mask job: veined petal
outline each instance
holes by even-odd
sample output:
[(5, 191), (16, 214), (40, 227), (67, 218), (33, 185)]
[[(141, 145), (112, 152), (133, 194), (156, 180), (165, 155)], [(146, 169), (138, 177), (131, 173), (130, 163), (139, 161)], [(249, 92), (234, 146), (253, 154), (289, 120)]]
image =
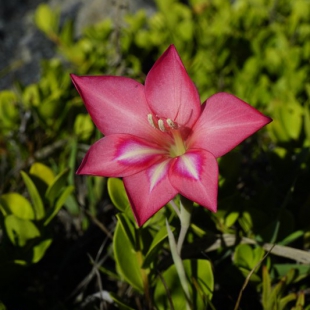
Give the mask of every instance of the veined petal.
[(165, 154), (165, 150), (161, 149), (154, 144), (152, 144), (147, 141), (131, 135), (119, 134), (115, 134), (104, 137), (91, 146), (83, 160), (82, 163), (77, 172), (79, 174), (85, 174), (112, 177), (122, 177), (134, 174), (149, 167), (156, 162), (160, 161)]
[(167, 159), (153, 165), (146, 170), (124, 178), (123, 181), (136, 219), (139, 226), (143, 225), (147, 220), (167, 203), (177, 194), (177, 190), (172, 186), (169, 180), (168, 175), (171, 159)]
[(248, 104), (233, 95), (226, 93), (217, 93), (209, 98), (204, 104), (204, 109), (201, 116), (193, 128), (193, 133), (188, 143), (190, 148), (202, 148), (212, 153), (215, 157), (219, 157), (227, 153), (245, 139), (261, 128), (273, 120), (265, 116)]
[(218, 176), (218, 165), (215, 157), (210, 153), (201, 149), (192, 150), (174, 159), (169, 171), (169, 178), (173, 187), (182, 195), (187, 198), (198, 203), (204, 207), (214, 212), (216, 211), (217, 207)]
[(161, 117), (172, 120), (180, 125), (190, 127), (195, 123), (201, 112), (200, 98), (197, 90), (195, 86), (188, 75), (174, 46), (172, 44), (157, 61), (147, 75), (145, 83), (145, 91), (147, 100), (154, 114), (161, 118)]
[(160, 131), (154, 130), (148, 122), (147, 115), (151, 113), (150, 109), (146, 101), (144, 89), (143, 85), (129, 78), (113, 76), (81, 76), (71, 75), (72, 80), (82, 98), (91, 117), (98, 129), (105, 135), (114, 134), (132, 134), (147, 139), (155, 135), (159, 135)]

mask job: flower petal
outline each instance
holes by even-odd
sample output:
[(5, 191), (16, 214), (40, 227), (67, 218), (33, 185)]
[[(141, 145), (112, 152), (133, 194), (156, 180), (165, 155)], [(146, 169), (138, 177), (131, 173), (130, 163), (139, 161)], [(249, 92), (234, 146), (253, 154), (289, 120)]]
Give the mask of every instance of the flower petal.
[(227, 153), (245, 139), (261, 128), (273, 120), (265, 116), (248, 104), (233, 95), (226, 93), (218, 93), (208, 98), (204, 105), (203, 104), (204, 109), (201, 116), (193, 128), (193, 133), (189, 141), (189, 148), (202, 148), (212, 153), (215, 157), (219, 157)]
[(152, 128), (149, 123), (147, 117), (151, 112), (149, 107), (146, 101), (144, 89), (143, 85), (131, 79), (125, 77), (107, 76), (81, 76), (71, 75), (72, 80), (82, 98), (91, 117), (98, 129), (105, 135), (121, 133), (127, 134), (131, 134), (148, 139), (150, 136), (157, 135), (161, 132)]
[(135, 217), (139, 226), (141, 226), (154, 214), (158, 211), (177, 194), (176, 190), (171, 184), (168, 177), (168, 173), (171, 161), (171, 159), (168, 159), (151, 166), (149, 169), (124, 178), (124, 183)]
[(174, 159), (169, 171), (169, 178), (173, 187), (181, 194), (185, 197), (200, 204), (204, 207), (214, 212), (216, 211), (217, 207), (218, 176), (218, 165), (215, 157), (210, 153), (204, 150), (197, 150), (192, 150)]
[(190, 127), (195, 123), (201, 112), (200, 98), (197, 90), (187, 73), (177, 52), (174, 46), (172, 44), (161, 57), (157, 61), (147, 75), (145, 83), (145, 91), (147, 100), (154, 114), (161, 118), (171, 119), (180, 125)]
[(156, 162), (160, 161), (165, 154), (164, 150), (157, 147), (157, 146), (135, 136), (122, 134), (117, 134), (104, 137), (91, 146), (77, 172), (79, 174), (84, 174), (104, 176), (115, 177), (122, 177), (134, 174), (149, 167)]

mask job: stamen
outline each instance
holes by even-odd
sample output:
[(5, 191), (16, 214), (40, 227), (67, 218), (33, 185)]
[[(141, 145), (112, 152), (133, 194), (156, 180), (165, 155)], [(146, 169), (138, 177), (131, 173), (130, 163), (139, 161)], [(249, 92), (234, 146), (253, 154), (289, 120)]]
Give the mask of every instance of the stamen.
[(158, 120), (158, 125), (159, 129), (163, 132), (167, 132), (166, 131), (164, 124), (164, 121), (161, 119)]
[(163, 132), (170, 132), (170, 129), (176, 130), (179, 129), (179, 125), (169, 118), (168, 119), (159, 117), (158, 115), (154, 115), (150, 113), (150, 114), (147, 115), (147, 118), (149, 123), (154, 129), (158, 129), (162, 131)]
[(170, 119), (167, 119), (166, 121), (169, 127), (173, 129), (177, 129), (178, 127), (179, 126)]
[(148, 114), (147, 116), (149, 124), (154, 128), (156, 129), (155, 123), (154, 122), (152, 114)]

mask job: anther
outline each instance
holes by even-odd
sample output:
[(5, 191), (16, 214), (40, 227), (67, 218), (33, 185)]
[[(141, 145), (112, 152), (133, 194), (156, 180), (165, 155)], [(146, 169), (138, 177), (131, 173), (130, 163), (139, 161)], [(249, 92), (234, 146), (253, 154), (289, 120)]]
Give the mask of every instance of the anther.
[(164, 124), (164, 121), (161, 119), (158, 120), (158, 125), (159, 129), (163, 132), (167, 132), (166, 131)]
[(148, 114), (147, 116), (149, 124), (154, 128), (156, 129), (155, 123), (154, 122), (152, 114)]
[(177, 129), (178, 127), (179, 126), (170, 119), (167, 119), (166, 121), (169, 127), (173, 129)]

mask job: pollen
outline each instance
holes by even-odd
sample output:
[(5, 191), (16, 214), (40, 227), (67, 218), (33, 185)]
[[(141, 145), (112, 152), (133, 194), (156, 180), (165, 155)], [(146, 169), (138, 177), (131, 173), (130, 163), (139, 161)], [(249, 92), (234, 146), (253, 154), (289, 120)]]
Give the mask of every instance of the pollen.
[(161, 119), (158, 120), (158, 125), (159, 129), (163, 132), (166, 132), (166, 127), (165, 129), (164, 121)]
[(169, 127), (173, 129), (178, 129), (178, 127), (177, 123), (173, 122), (171, 119), (167, 119), (166, 121)]
[(157, 127), (155, 125), (152, 114), (148, 114), (147, 116), (149, 124), (154, 128), (156, 129)]

